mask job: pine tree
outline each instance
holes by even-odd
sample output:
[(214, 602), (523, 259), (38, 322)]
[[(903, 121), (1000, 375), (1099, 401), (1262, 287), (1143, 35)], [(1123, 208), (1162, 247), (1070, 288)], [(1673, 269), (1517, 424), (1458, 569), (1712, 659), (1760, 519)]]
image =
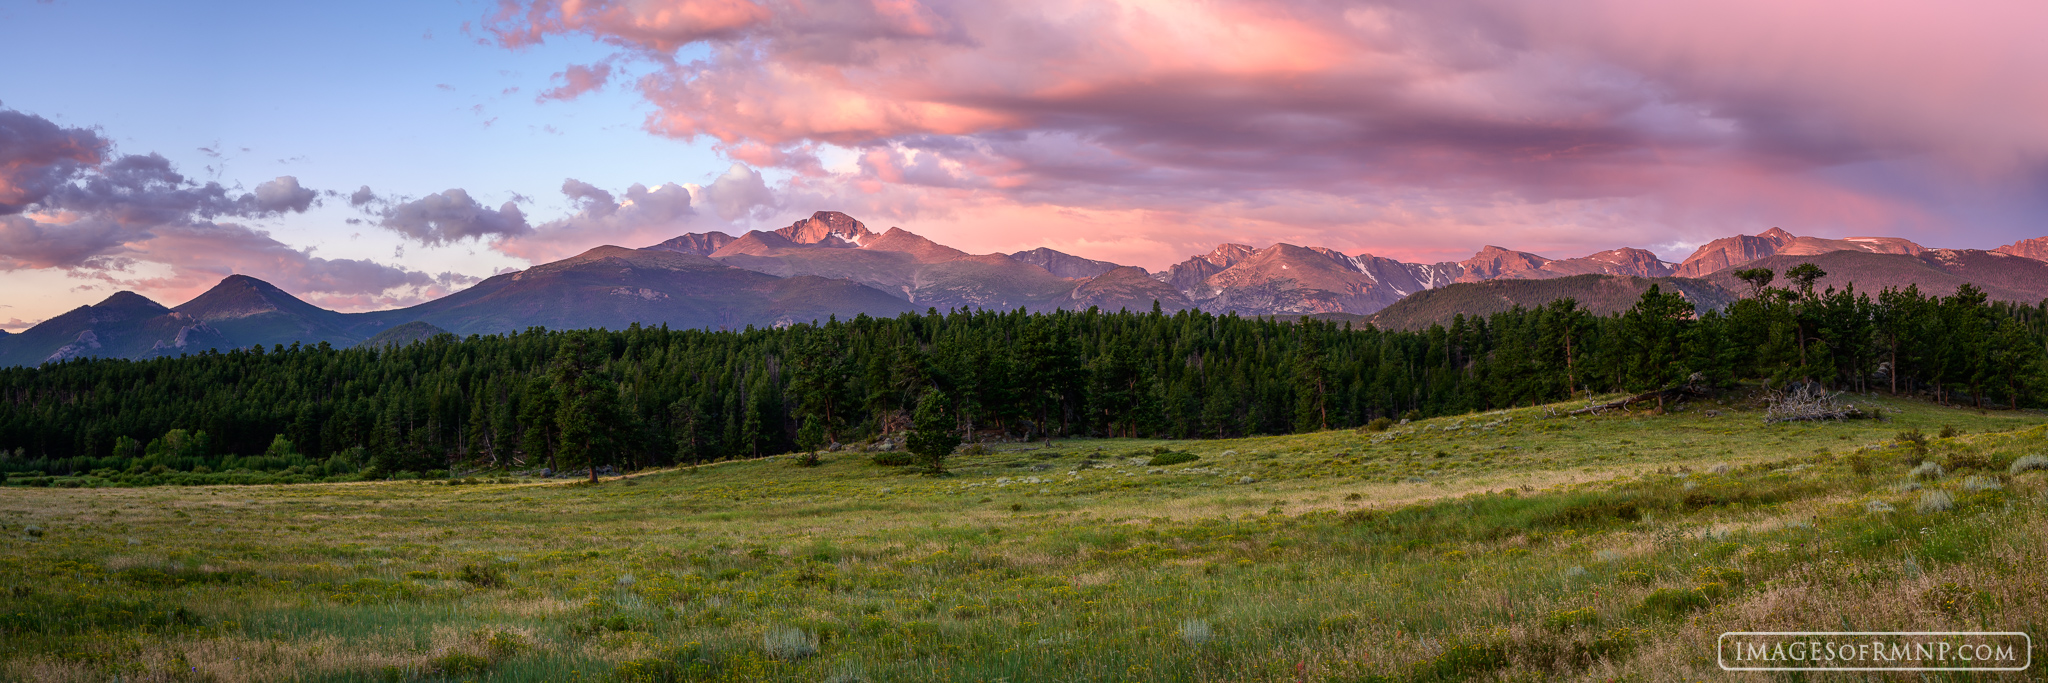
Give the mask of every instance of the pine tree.
[(942, 393), (936, 390), (926, 392), (918, 401), (913, 416), (913, 429), (906, 441), (906, 449), (924, 460), (927, 472), (931, 474), (945, 474), (945, 460), (962, 441), (955, 431), (957, 424), (951, 410), (951, 401)]

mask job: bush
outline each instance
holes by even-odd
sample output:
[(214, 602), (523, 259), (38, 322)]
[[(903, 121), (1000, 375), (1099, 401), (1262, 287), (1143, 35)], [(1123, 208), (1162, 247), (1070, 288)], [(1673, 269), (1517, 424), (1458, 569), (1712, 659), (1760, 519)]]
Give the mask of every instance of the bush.
[(1703, 591), (1692, 589), (1667, 588), (1655, 591), (1645, 597), (1635, 610), (1640, 614), (1651, 617), (1671, 619), (1680, 618), (1693, 611), (1706, 608), (1710, 603), (1709, 596)]
[(431, 673), (446, 677), (456, 677), (486, 673), (491, 667), (490, 660), (479, 655), (456, 651), (452, 651), (428, 661), (427, 668)]
[(1945, 472), (1941, 466), (1931, 461), (1925, 461), (1911, 471), (1910, 476), (1917, 479), (1937, 479), (1943, 476)]
[(1949, 471), (1961, 472), (1967, 470), (1991, 470), (1993, 466), (1989, 457), (1978, 453), (1970, 452), (1957, 452), (1949, 455), (1946, 459), (1946, 464)]
[(1161, 467), (1197, 461), (1201, 458), (1195, 454), (1184, 452), (1168, 452), (1153, 456), (1146, 464), (1151, 467)]
[(508, 578), (502, 570), (496, 567), (483, 564), (472, 563), (463, 565), (459, 576), (460, 580), (482, 588), (502, 588), (509, 584)]
[(2028, 455), (2019, 458), (2012, 463), (2009, 468), (2009, 473), (2015, 475), (2031, 470), (2048, 470), (2048, 458), (2041, 455)]
[(763, 634), (763, 649), (770, 656), (781, 661), (794, 661), (818, 654), (817, 640), (801, 629), (788, 628), (786, 629), (771, 629)]
[(1199, 646), (1213, 639), (1213, 632), (1210, 625), (1206, 620), (1198, 619), (1189, 619), (1182, 622), (1180, 626), (1180, 635), (1183, 641), (1192, 646)]
[(1951, 511), (1955, 508), (1954, 498), (1944, 491), (1934, 490), (1923, 493), (1915, 508), (1922, 514)]
[(1504, 644), (1457, 643), (1448, 647), (1436, 657), (1422, 663), (1411, 678), (1418, 681), (1456, 681), (1476, 679), (1510, 664)]
[(1362, 427), (1362, 431), (1381, 432), (1385, 431), (1395, 424), (1391, 418), (1385, 417), (1381, 417), (1371, 420)]
[(657, 657), (650, 657), (623, 662), (613, 671), (613, 679), (624, 683), (670, 683), (690, 679), (685, 675), (684, 668), (673, 661)]
[(1953, 438), (1963, 433), (1951, 425), (1944, 424), (1938, 435), (1941, 438)]
[(900, 452), (881, 452), (872, 456), (873, 463), (881, 466), (900, 467), (916, 464), (916, 457), (910, 453)]
[(1875, 464), (1869, 456), (1859, 453), (1849, 456), (1847, 460), (1850, 468), (1853, 473), (1860, 475), (1868, 475), (1874, 472), (1875, 468)]
[(1597, 610), (1591, 607), (1580, 608), (1582, 609), (1554, 611), (1545, 618), (1545, 625), (1554, 630), (1566, 630), (1580, 626), (1596, 626), (1601, 622)]
[(1898, 445), (1906, 447), (1907, 451), (1905, 465), (1912, 465), (1920, 461), (1928, 453), (1928, 438), (1917, 429), (1912, 429), (1896, 433), (1894, 439)]

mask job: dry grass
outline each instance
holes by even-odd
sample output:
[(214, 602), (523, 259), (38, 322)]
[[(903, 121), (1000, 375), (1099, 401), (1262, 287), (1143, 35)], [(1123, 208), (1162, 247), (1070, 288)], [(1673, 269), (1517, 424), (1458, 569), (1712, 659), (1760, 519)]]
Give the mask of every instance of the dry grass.
[[(1765, 427), (1754, 412), (1552, 419), (1544, 408), (1435, 420), (1378, 433), (1343, 432), (1211, 442), (1069, 440), (1052, 450), (1001, 449), (956, 461), (954, 477), (926, 478), (838, 453), (814, 469), (776, 459), (636, 474), (592, 487), (539, 483), (444, 486), (404, 483), (167, 489), (0, 489), (0, 615), (9, 615), (0, 674), (18, 680), (592, 680), (819, 680), (852, 671), (877, 680), (1145, 680), (1720, 679), (1710, 645), (1722, 630), (1869, 628), (2036, 628), (2047, 614), (2048, 472), (2009, 466), (2048, 447), (2039, 418), (1882, 401), (1894, 421)], [(1963, 473), (1923, 484), (1955, 496), (1956, 511), (1915, 513), (1903, 451), (1885, 446), (1894, 431), (1957, 424), (1965, 435), (1931, 441), (1929, 458), (1981, 454), (2004, 488), (1965, 491)], [(1688, 591), (1732, 568), (1744, 577), (1698, 609), (1660, 616), (1642, 607), (1658, 590)], [(816, 656), (774, 656), (768, 634), (794, 628), (817, 638)], [(1162, 444), (1203, 458), (1156, 472), (1126, 460)], [(120, 615), (129, 608), (185, 612), (160, 624)], [(476, 566), (503, 576), (487, 586), (462, 580)], [(1182, 636), (1190, 619), (1209, 626), (1206, 640)], [(1894, 513), (1865, 513), (1867, 500), (1888, 501)], [(1924, 572), (1900, 571), (1909, 552)]]

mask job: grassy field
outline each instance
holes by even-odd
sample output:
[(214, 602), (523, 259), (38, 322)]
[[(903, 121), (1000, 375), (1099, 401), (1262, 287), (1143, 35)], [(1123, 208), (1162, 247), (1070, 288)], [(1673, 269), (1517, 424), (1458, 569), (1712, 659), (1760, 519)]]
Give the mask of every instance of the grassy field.
[[(1436, 419), (1386, 430), (1216, 441), (1074, 440), (958, 456), (944, 478), (873, 464), (866, 454), (830, 453), (813, 469), (787, 457), (643, 474), (593, 485), (498, 478), (455, 485), (421, 482), (230, 487), (87, 489), (0, 488), (0, 677), (16, 680), (1204, 681), (1725, 680), (1714, 662), (1715, 635), (1728, 630), (2008, 630), (2048, 636), (2048, 469), (2012, 471), (2019, 458), (2048, 452), (2048, 429), (2040, 415), (1948, 409), (1906, 400), (1857, 399), (1887, 409), (1889, 420), (1767, 427), (1756, 409), (1707, 402), (1673, 414), (1567, 417), (1558, 405)], [(1149, 467), (1162, 452), (1199, 455), (1193, 462)], [(1928, 434), (1924, 446), (1895, 440), (1905, 429)]]

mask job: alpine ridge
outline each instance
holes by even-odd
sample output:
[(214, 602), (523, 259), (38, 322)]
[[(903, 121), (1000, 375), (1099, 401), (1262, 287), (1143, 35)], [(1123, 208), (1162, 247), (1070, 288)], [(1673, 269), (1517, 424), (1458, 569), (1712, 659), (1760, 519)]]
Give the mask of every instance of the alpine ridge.
[(1817, 285), (1869, 292), (1912, 285), (1938, 295), (1972, 283), (1994, 299), (2034, 303), (2048, 297), (2048, 236), (1986, 250), (1928, 248), (1904, 239), (1884, 237), (1819, 238), (1795, 235), (1780, 228), (1712, 240), (1676, 264), (1641, 248), (1624, 247), (1573, 258), (1553, 258), (1486, 244), (1466, 260), (1422, 264), (1316, 246), (1223, 244), (1157, 272), (1043, 248), (975, 256), (896, 226), (878, 231), (842, 211), (818, 211), (783, 228), (734, 236), (719, 232), (689, 233), (640, 249), (603, 245), (567, 259), (495, 276), (457, 293), (405, 308), (353, 314), (322, 309), (252, 276), (232, 275), (196, 298), (172, 308), (123, 291), (15, 334), (0, 334), (0, 368), (98, 356), (140, 359), (225, 349), (306, 344), (383, 347), (442, 335), (502, 334), (534, 327), (619, 329), (633, 324), (718, 329), (791, 325), (860, 315), (889, 316), (936, 309), (1031, 310), (1188, 310), (1284, 317), (1314, 316), (1409, 329), (1570, 297), (1600, 314), (1622, 310), (1653, 283), (1679, 293), (1701, 311), (1720, 308), (1746, 290), (1732, 271), (1759, 266), (1780, 272), (1810, 262), (1827, 272)]

